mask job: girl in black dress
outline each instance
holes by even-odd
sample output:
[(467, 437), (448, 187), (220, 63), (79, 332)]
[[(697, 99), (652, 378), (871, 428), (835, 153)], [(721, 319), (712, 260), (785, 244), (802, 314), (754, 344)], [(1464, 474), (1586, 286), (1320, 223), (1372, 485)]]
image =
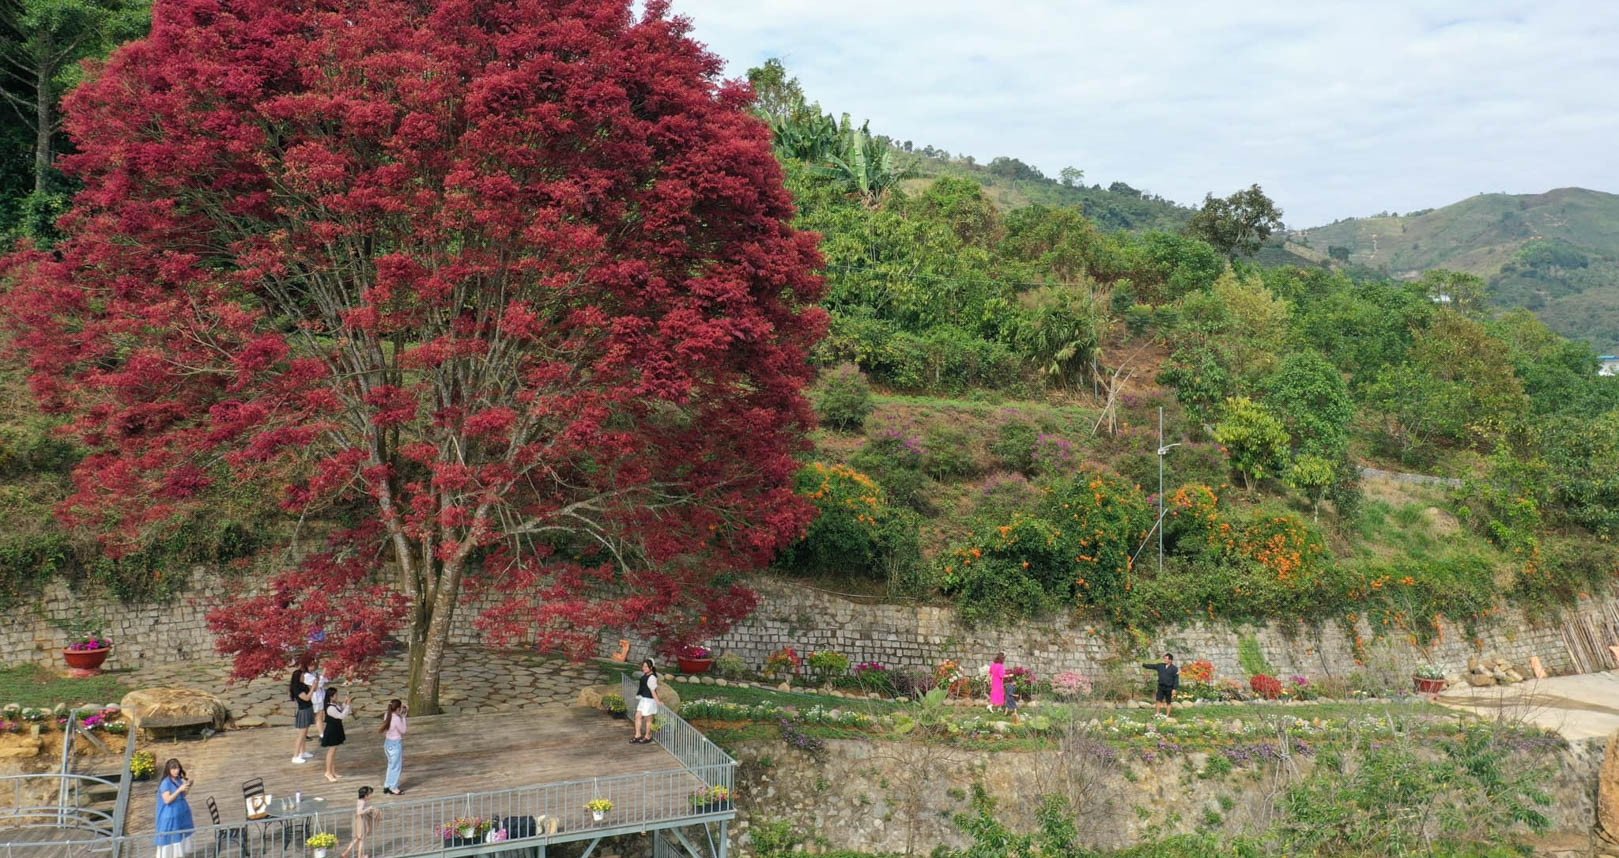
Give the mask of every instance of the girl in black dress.
[(338, 781), (340, 777), (335, 770), (335, 756), (337, 747), (344, 743), (345, 739), (344, 721), (352, 711), (347, 692), (338, 693), (335, 689), (329, 690), (323, 729), (320, 740), (320, 746), (326, 749), (325, 777), (329, 781)]

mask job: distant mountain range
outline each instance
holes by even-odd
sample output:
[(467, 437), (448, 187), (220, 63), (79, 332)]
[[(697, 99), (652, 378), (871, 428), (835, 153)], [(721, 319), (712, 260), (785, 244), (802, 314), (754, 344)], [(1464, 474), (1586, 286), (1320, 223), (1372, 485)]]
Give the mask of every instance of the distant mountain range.
[[(1606, 353), (1619, 352), (1619, 195), (1579, 188), (1565, 188), (1532, 195), (1482, 194), (1442, 208), (1345, 220), (1291, 234), (1284, 248), (1303, 262), (1343, 264), (1400, 277), (1413, 277), (1428, 269), (1443, 268), (1479, 274), (1489, 282), (1491, 302), (1503, 307), (1528, 307), (1562, 335), (1584, 339)], [(1267, 258), (1277, 261), (1274, 247)]]

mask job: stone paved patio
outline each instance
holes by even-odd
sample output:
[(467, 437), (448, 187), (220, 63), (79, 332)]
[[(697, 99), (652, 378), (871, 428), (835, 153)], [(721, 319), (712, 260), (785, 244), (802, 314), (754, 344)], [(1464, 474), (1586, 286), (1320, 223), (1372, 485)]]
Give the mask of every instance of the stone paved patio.
[[(524, 651), (493, 651), (474, 646), (451, 647), (442, 675), (441, 700), (446, 713), (493, 713), (518, 710), (565, 708), (575, 702), (581, 687), (616, 680), (616, 673), (605, 671), (593, 663), (577, 664)], [(294, 710), (287, 698), (287, 674), (234, 683), (228, 681), (230, 666), (226, 658), (144, 666), (123, 677), (131, 688), (177, 685), (207, 690), (223, 698), (235, 717), (237, 727), (292, 726)], [(368, 681), (350, 687), (358, 717), (380, 716), (389, 698), (405, 696), (408, 664), (402, 653)]]

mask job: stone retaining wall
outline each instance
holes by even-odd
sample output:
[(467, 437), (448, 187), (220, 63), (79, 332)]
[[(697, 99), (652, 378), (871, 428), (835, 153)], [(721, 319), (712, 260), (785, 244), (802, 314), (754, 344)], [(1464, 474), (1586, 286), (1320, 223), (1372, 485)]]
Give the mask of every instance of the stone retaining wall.
[[(802, 653), (829, 648), (845, 652), (853, 663), (876, 661), (892, 667), (929, 669), (946, 657), (974, 666), (988, 662), (997, 651), (1047, 677), (1069, 669), (1097, 677), (1121, 647), (1096, 627), (1075, 621), (1024, 622), (1005, 628), (967, 628), (949, 607), (868, 603), (776, 579), (760, 579), (761, 609), (727, 635), (711, 642), (716, 651), (735, 653), (757, 667), (775, 650), (789, 645)], [(1491, 652), (1524, 667), (1535, 654), (1552, 673), (1573, 671), (1576, 667), (1563, 637), (1564, 624), (1535, 624), (1512, 610), (1479, 640), (1464, 640), (1460, 628), (1446, 625), (1444, 639), (1425, 653), (1401, 637), (1374, 638), (1363, 623), (1365, 664), (1357, 664), (1354, 642), (1336, 622), (1317, 627), (1276, 624), (1245, 630), (1205, 623), (1190, 623), (1123, 647), (1126, 661), (1168, 649), (1184, 660), (1212, 659), (1221, 675), (1242, 675), (1237, 651), (1244, 636), (1251, 636), (1278, 675), (1341, 676), (1366, 668), (1407, 675), (1412, 664), (1431, 659), (1453, 672), (1461, 672), (1469, 656)], [(222, 589), (219, 579), (197, 571), (190, 592), (170, 604), (129, 606), (111, 599), (83, 598), (54, 582), (37, 602), (14, 609), (0, 628), (0, 664), (59, 664), (67, 636), (56, 624), (86, 614), (106, 618), (105, 632), (117, 645), (108, 665), (115, 668), (142, 662), (178, 662), (214, 654), (213, 640), (205, 625), (206, 610)], [(457, 613), (452, 640), (459, 643), (476, 641), (475, 607), (463, 606)], [(1608, 603), (1595, 601), (1586, 606), (1588, 615), (1613, 616)], [(604, 639), (604, 654), (614, 648)]]
[[(717, 651), (736, 653), (754, 666), (785, 645), (803, 652), (831, 648), (847, 654), (853, 663), (876, 661), (889, 667), (930, 668), (946, 657), (974, 666), (986, 663), (999, 651), (1007, 653), (1009, 662), (1026, 666), (1045, 678), (1066, 669), (1097, 677), (1116, 656), (1118, 646), (1093, 625), (1075, 621), (1022, 622), (1007, 628), (967, 628), (949, 607), (860, 603), (850, 598), (772, 580), (761, 585), (762, 605), (755, 615), (712, 644)], [(1237, 652), (1242, 638), (1251, 636), (1278, 675), (1343, 676), (1364, 668), (1408, 675), (1411, 667), (1429, 659), (1453, 672), (1462, 672), (1470, 655), (1493, 653), (1523, 666), (1533, 654), (1553, 673), (1573, 671), (1573, 662), (1563, 639), (1563, 624), (1534, 625), (1518, 612), (1511, 611), (1479, 640), (1465, 640), (1458, 626), (1446, 625), (1444, 639), (1424, 652), (1397, 635), (1375, 639), (1363, 620), (1358, 632), (1365, 642), (1363, 663), (1357, 663), (1354, 642), (1339, 623), (1313, 626), (1274, 624), (1242, 630), (1218, 624), (1192, 623), (1167, 630), (1151, 640), (1125, 647), (1128, 660), (1172, 650), (1182, 662), (1202, 657), (1213, 661), (1220, 676), (1243, 676)]]

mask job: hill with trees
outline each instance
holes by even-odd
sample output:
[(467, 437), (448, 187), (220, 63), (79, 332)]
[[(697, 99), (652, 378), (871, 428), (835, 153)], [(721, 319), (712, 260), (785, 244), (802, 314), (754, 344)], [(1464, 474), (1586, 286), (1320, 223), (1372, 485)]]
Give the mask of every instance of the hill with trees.
[(1408, 277), (1438, 269), (1466, 272), (1485, 278), (1490, 303), (1500, 308), (1529, 308), (1559, 333), (1584, 340), (1609, 353), (1619, 348), (1619, 195), (1578, 188), (1565, 188), (1534, 195), (1482, 194), (1439, 209), (1348, 219), (1302, 231), (1310, 246), (1347, 265), (1387, 276)]

